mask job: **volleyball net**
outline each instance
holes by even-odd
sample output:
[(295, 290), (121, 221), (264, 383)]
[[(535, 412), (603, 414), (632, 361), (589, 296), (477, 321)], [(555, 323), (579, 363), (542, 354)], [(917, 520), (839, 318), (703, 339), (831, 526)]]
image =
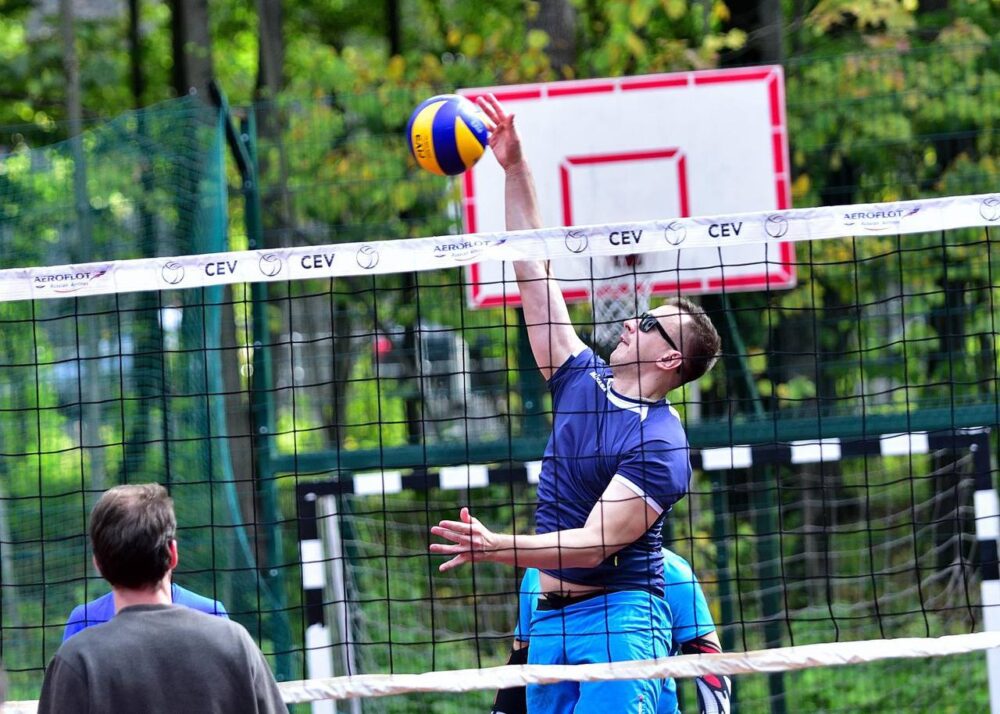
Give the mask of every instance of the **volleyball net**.
[[(486, 711), (496, 687), (541, 681), (732, 674), (742, 711), (918, 710), (927, 700), (949, 701), (958, 710), (985, 710), (988, 700), (986, 648), (996, 646), (998, 512), (993, 480), (998, 418), (995, 261), (1000, 196), (975, 196), (549, 229), (78, 263), (0, 271), (0, 475), (3, 653), (16, 699), (33, 699), (71, 607), (105, 591), (90, 567), (85, 538), (88, 511), (102, 489), (120, 482), (158, 481), (167, 484), (177, 503), (181, 559), (176, 582), (219, 600), (255, 635), (278, 672), (290, 701), (312, 701), (314, 711)], [(496, 291), (508, 290), (511, 260), (572, 258), (583, 280), (680, 286), (687, 276), (680, 258), (665, 270), (663, 256), (707, 249), (719, 274), (738, 269), (720, 248), (722, 226), (729, 226), (724, 247), (753, 246), (795, 281), (722, 289), (699, 299), (724, 336), (723, 364), (698, 384), (671, 395), (689, 433), (694, 474), (689, 493), (666, 519), (665, 544), (693, 566), (727, 655), (565, 669), (504, 668), (518, 611), (519, 570), (486, 563), (441, 574), (428, 550), (429, 527), (466, 505), (495, 530), (531, 533), (539, 468), (551, 407), (525, 341), (518, 310), (509, 306), (470, 307), (471, 262), (501, 265)], [(588, 301), (570, 305), (582, 337), (592, 340), (602, 321)], [(609, 230), (648, 236), (641, 248), (608, 242)], [(681, 681), (680, 700), (693, 707), (694, 685)], [(648, 290), (651, 305), (672, 296)]]

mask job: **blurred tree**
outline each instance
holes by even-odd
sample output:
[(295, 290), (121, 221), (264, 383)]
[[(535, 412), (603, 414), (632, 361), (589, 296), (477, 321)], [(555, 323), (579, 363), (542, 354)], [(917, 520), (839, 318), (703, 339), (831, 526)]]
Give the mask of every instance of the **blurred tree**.
[(173, 87), (179, 97), (194, 91), (201, 96), (208, 97), (208, 86), (214, 75), (212, 52), (212, 36), (207, 0), (170, 0), (173, 55)]
[(785, 35), (784, 13), (782, 0), (729, 0), (727, 4), (730, 19), (724, 24), (727, 29), (736, 29), (745, 34), (746, 42), (743, 46), (731, 49), (723, 54), (722, 64), (728, 66), (755, 64), (781, 64), (785, 57), (784, 45)]
[(548, 38), (547, 54), (554, 69), (560, 77), (569, 78), (576, 75), (577, 49), (577, 14), (572, 2), (568, 0), (537, 0), (537, 13), (532, 18), (530, 10), (528, 26), (545, 32)]

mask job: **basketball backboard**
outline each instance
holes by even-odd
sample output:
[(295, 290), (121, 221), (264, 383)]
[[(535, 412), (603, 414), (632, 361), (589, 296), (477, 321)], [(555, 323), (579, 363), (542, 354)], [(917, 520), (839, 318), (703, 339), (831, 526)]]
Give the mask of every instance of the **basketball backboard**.
[[(544, 226), (574, 226), (790, 208), (790, 192), (782, 71), (778, 65), (735, 70), (719, 70), (461, 90), (470, 99), (490, 91), (514, 114), (535, 179)], [(683, 249), (637, 255), (642, 273), (652, 276), (654, 294), (697, 293), (791, 287), (794, 283), (794, 253), (790, 243), (718, 249)], [(503, 174), (493, 157), (486, 157), (463, 176), (463, 216), (467, 233), (504, 231)], [(468, 267), (469, 303), (476, 308), (519, 303), (512, 269), (500, 263), (480, 263)], [(553, 267), (568, 300), (590, 300), (595, 273), (586, 245), (580, 245), (580, 258), (559, 260)], [(607, 241), (623, 247), (641, 245), (642, 233), (608, 230)], [(722, 237), (740, 234), (741, 225), (722, 222), (713, 228)]]

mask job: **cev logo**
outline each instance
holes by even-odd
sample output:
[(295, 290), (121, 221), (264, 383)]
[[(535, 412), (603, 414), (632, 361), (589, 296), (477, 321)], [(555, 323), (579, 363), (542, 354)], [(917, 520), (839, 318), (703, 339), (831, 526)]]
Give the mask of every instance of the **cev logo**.
[(184, 266), (178, 262), (174, 261), (170, 261), (162, 265), (161, 270), (161, 276), (164, 282), (171, 285), (176, 285), (183, 281), (185, 274)]
[(370, 270), (377, 266), (379, 259), (379, 253), (375, 248), (369, 245), (364, 245), (356, 252), (356, 260), (359, 266), (366, 270)]
[(980, 204), (979, 213), (986, 220), (992, 222), (1000, 220), (1000, 198), (993, 196), (982, 199)]
[(278, 255), (269, 253), (261, 255), (258, 262), (258, 266), (261, 273), (268, 277), (273, 277), (279, 274), (283, 267), (281, 259)]
[(686, 240), (686, 229), (683, 224), (675, 221), (669, 224), (664, 231), (664, 238), (668, 244), (675, 246), (679, 245)]
[(564, 239), (564, 243), (566, 247), (571, 253), (578, 254), (584, 252), (588, 247), (589, 242), (587, 236), (584, 232), (576, 230), (571, 230), (566, 232)]
[(764, 225), (765, 231), (771, 238), (781, 238), (785, 236), (789, 229), (789, 224), (787, 219), (783, 216), (779, 214), (775, 214), (767, 217)]

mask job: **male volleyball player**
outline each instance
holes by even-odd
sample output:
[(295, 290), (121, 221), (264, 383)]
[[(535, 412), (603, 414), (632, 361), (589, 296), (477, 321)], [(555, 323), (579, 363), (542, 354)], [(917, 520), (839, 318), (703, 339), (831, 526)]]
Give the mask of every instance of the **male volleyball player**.
[(172, 604), (169, 578), (178, 561), (176, 522), (172, 501), (162, 486), (153, 484), (117, 486), (104, 493), (92, 510), (89, 527), (95, 566), (111, 585), (117, 614), (102, 626), (87, 628), (61, 645), (46, 670), (38, 710), (40, 714), (75, 712), (142, 712), (146, 714), (207, 711), (230, 714), (288, 712), (265, 658), (244, 627), (232, 621)]
[[(532, 353), (553, 395), (553, 430), (544, 454), (538, 492), (535, 536), (493, 533), (463, 507), (458, 521), (442, 520), (431, 532), (449, 542), (431, 544), (431, 552), (453, 556), (439, 567), (444, 571), (478, 559), (540, 569), (541, 597), (531, 624), (528, 662), (532, 664), (567, 664), (648, 659), (667, 656), (671, 646), (670, 611), (665, 599), (660, 529), (665, 515), (686, 492), (691, 473), (686, 436), (679, 417), (664, 397), (672, 390), (703, 375), (715, 363), (720, 349), (719, 335), (703, 310), (685, 299), (676, 299), (623, 323), (621, 339), (607, 363), (579, 340), (558, 285), (544, 262), (518, 262), (515, 266)], [(620, 713), (653, 714), (662, 690), (660, 679), (530, 685), (526, 696), (530, 712)], [(490, 145), (505, 174), (505, 210), (508, 230), (533, 229), (542, 225), (531, 172), (524, 159), (513, 119), (493, 96), (478, 100), (490, 127)]]
[[(689, 563), (682, 557), (663, 547), (665, 595), (671, 614), (672, 646), (670, 654), (707, 654), (721, 652), (721, 646), (704, 593)], [(531, 619), (534, 614), (540, 594), (539, 570), (530, 568), (525, 571), (520, 587), (518, 623), (515, 629), (513, 649), (508, 664), (527, 664)], [(699, 714), (729, 714), (731, 683), (728, 677), (709, 675), (696, 678)], [(525, 687), (498, 690), (491, 714), (527, 714)], [(663, 680), (663, 687), (655, 714), (679, 714), (676, 682), (671, 677)]]
[[(79, 632), (89, 627), (109, 621), (115, 614), (114, 593), (110, 592), (102, 596), (86, 603), (76, 606), (71, 613), (64, 628), (63, 642)], [(212, 615), (228, 618), (228, 614), (224, 605), (220, 602), (193, 592), (174, 583), (170, 583), (171, 602), (176, 605), (180, 605)]]

